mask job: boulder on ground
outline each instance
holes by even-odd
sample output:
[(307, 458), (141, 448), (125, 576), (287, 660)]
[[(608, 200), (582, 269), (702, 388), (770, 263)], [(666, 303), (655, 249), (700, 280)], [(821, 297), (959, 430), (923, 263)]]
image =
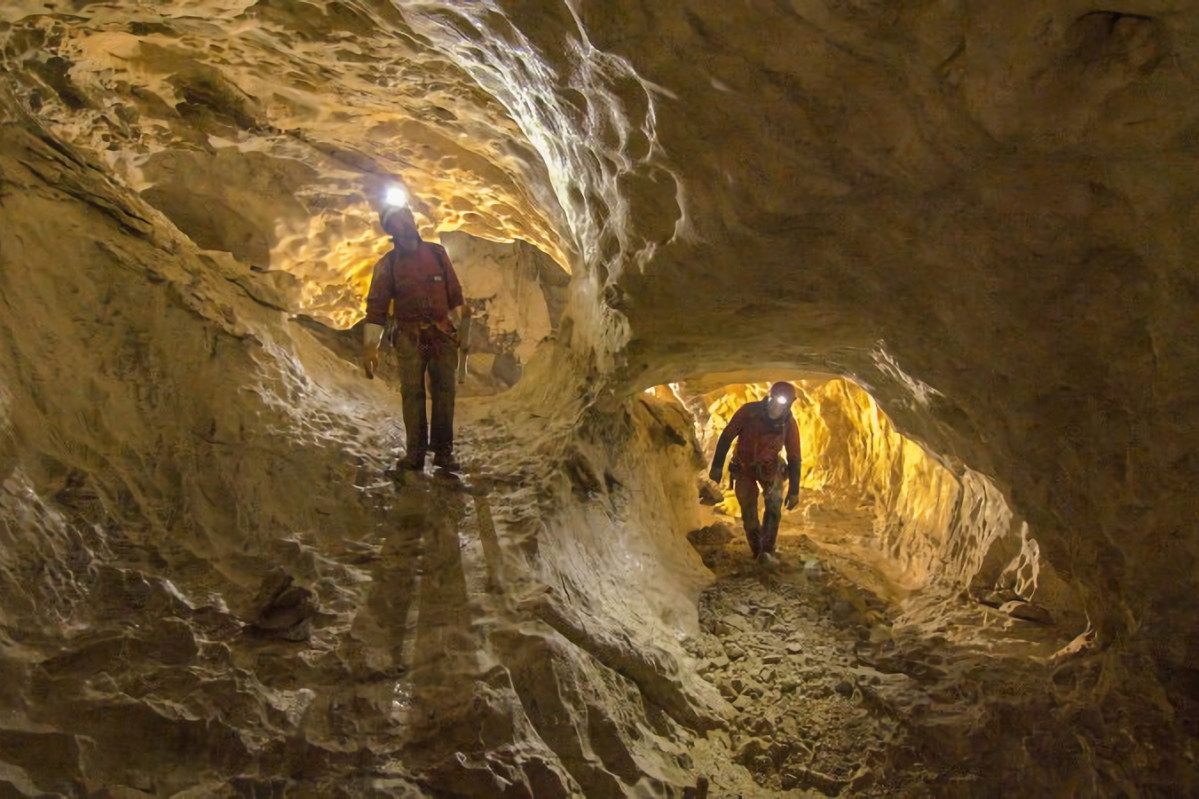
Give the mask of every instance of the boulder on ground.
[(691, 531), (687, 535), (688, 541), (694, 546), (721, 546), (732, 540), (733, 534), (729, 526), (723, 523), (717, 523)]

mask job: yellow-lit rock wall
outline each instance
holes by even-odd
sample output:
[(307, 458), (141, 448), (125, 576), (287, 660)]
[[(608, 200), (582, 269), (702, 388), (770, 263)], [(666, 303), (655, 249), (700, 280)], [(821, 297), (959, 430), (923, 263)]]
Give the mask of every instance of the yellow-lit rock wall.
[[(791, 409), (799, 427), (803, 460), (801, 503), (805, 513), (823, 507), (870, 510), (874, 517), (874, 545), (899, 565), (905, 588), (919, 588), (934, 582), (950, 585), (966, 585), (975, 579), (992, 544), (1012, 531), (1012, 514), (998, 489), (985, 476), (963, 467), (956, 473), (918, 443), (900, 434), (869, 393), (848, 380), (820, 378), (793, 381), (799, 397)], [(768, 394), (769, 382), (728, 385), (724, 390), (706, 393), (699, 397), (709, 416), (699, 431), (709, 455), (732, 414), (745, 403), (761, 399)], [(720, 510), (736, 517), (741, 512), (733, 493), (726, 483)], [(1029, 577), (1020, 586), (1029, 596), (1036, 591), (1039, 563), (1028, 564)], [(987, 574), (993, 582), (1002, 574)]]
[(358, 321), (372, 266), (389, 245), (376, 220), (389, 186), (405, 185), (424, 236), (435, 241), (440, 233), (459, 231), (496, 242), (529, 241), (569, 271), (574, 261), (559, 231), (560, 211), (545, 189), (545, 167), (505, 108), (411, 29), (402, 11), (389, 2), (328, 3), (174, 2), (71, 8), (20, 1), (0, 6), (0, 59), (15, 91), (61, 139), (100, 153), (105, 166), (203, 248), (233, 252), (243, 262), (298, 278), (289, 300), (295, 309), (345, 328)]

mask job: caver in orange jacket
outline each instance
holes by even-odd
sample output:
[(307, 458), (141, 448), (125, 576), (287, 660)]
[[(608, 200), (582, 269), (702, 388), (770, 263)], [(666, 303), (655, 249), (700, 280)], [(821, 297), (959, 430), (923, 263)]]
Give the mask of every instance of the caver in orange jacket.
[(464, 303), (461, 286), (444, 247), (422, 240), (414, 252), (408, 252), (396, 247), (379, 261), (375, 266), (367, 299), (366, 323), (382, 326), (386, 324), (389, 307), (394, 299), (396, 320), (402, 328), (407, 325), (423, 323), (435, 326), (449, 334), (453, 329), (448, 316), (450, 310)]
[(729, 473), (745, 476), (767, 485), (778, 478), (779, 451), (786, 450), (790, 494), (798, 493), (801, 458), (800, 443), (797, 423), (789, 411), (778, 419), (770, 419), (768, 412), (769, 398), (763, 400), (747, 403), (737, 410), (719, 438), (713, 460), (714, 466), (722, 467), (733, 438), (737, 442)]

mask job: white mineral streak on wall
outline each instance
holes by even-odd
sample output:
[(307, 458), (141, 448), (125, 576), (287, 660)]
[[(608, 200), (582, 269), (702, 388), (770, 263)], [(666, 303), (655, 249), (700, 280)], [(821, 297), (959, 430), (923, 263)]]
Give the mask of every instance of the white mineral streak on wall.
[(885, 342), (879, 341), (872, 355), (875, 364), (880, 372), (892, 379), (898, 384), (908, 390), (914, 400), (922, 406), (927, 407), (930, 398), (940, 394), (936, 389), (909, 375), (902, 370), (895, 359), (885, 348)]
[[(92, 552), (76, 530), (68, 524), (60, 513), (44, 503), (22, 470), (18, 469), (5, 475), (0, 490), (0, 587), (0, 622), (43, 628), (47, 632), (72, 631), (73, 608), (88, 595), (89, 567), (93, 559)], [(104, 542), (103, 532), (98, 526), (93, 530), (96, 541)]]
[[(632, 261), (643, 268), (659, 243), (637, 237), (628, 196), (621, 184), (661, 169), (656, 130), (654, 90), (639, 77), (627, 61), (593, 47), (575, 9), (571, 8), (578, 37), (558, 43), (560, 60), (551, 64), (537, 43), (509, 24), (498, 4), (487, 0), (471, 4), (411, 3), (401, 9), (409, 25), (434, 41), (506, 108), (546, 164), (556, 205), (560, 206), (585, 273), (577, 283), (571, 314), (576, 336), (595, 349), (601, 368), (611, 364), (607, 356), (625, 346), (631, 333), (623, 317), (608, 307), (603, 293)], [(631, 89), (645, 109), (637, 113), (624, 98)], [(685, 213), (680, 210), (673, 227), (679, 233)], [(676, 183), (675, 198), (683, 196)]]

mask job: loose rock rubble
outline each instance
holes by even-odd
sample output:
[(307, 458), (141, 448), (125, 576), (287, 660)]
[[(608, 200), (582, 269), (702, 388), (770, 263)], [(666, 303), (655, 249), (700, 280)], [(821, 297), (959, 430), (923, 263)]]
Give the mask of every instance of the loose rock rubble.
[[(720, 545), (696, 546), (720, 578), (701, 600), (700, 619), (704, 633), (686, 644), (698, 661), (697, 672), (716, 687), (736, 711), (731, 738), (735, 761), (745, 767), (761, 787), (775, 790), (814, 789), (834, 796), (847, 787), (862, 788), (870, 781), (870, 766), (896, 734), (897, 721), (868, 700), (885, 680), (896, 678), (864, 666), (859, 653), (883, 651), (890, 640), (886, 603), (830, 571), (802, 543), (784, 542), (778, 567), (768, 572), (750, 561), (745, 553)], [(694, 538), (703, 541), (730, 539), (710, 531)]]
[[(731, 706), (728, 732), (711, 735), (696, 747), (695, 769), (711, 778), (714, 796), (915, 796), (1030, 795), (1021, 763), (1033, 763), (1053, 780), (1069, 769), (1076, 744), (1071, 720), (1086, 709), (1085, 693), (1097, 676), (1091, 666), (1064, 667), (1051, 679), (1054, 650), (1063, 644), (1046, 617), (1025, 618), (1035, 606), (1016, 597), (996, 596), (999, 606), (961, 592), (956, 595), (906, 594), (869, 566), (869, 520), (845, 513), (833, 531), (828, 524), (784, 524), (774, 568), (754, 563), (738, 530), (719, 520), (687, 536), (717, 579), (700, 599), (700, 634), (684, 642), (698, 674), (716, 688)], [(1075, 677), (1089, 686), (1081, 691)]]

